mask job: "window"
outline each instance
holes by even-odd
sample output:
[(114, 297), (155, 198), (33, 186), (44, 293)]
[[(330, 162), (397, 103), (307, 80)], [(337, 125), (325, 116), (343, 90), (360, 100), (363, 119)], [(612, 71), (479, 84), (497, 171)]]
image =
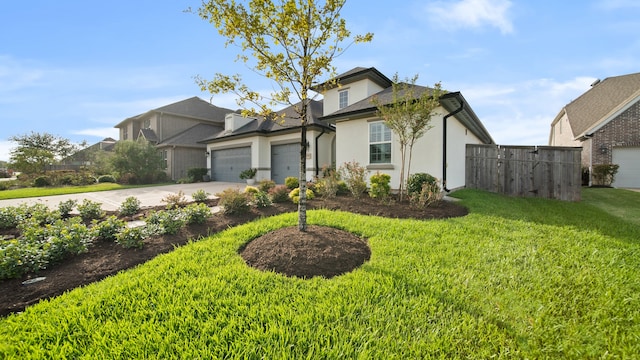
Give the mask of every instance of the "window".
[(150, 127), (151, 122), (148, 118), (144, 120), (143, 128), (145, 129), (149, 129)]
[(382, 122), (369, 123), (369, 163), (372, 164), (391, 163), (391, 130)]
[(128, 138), (128, 130), (125, 126), (125, 128), (123, 128), (123, 134), (122, 136), (123, 140), (127, 140)]
[(341, 90), (343, 91), (339, 91), (339, 107), (340, 109), (344, 108), (348, 106), (348, 90)]
[(166, 150), (164, 150), (162, 154), (163, 159), (164, 163), (164, 168), (167, 169), (168, 167), (168, 151)]

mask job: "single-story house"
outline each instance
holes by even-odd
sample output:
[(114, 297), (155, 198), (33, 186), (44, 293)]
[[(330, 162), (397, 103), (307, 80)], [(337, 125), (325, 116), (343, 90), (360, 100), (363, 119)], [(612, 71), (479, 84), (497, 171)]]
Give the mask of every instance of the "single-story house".
[(193, 97), (181, 101), (157, 108), (126, 119), (114, 126), (120, 130), (119, 140), (139, 140), (143, 139), (154, 144), (161, 153), (164, 160), (166, 173), (170, 179), (175, 180), (186, 177), (190, 168), (207, 168), (207, 146), (199, 141), (212, 134), (220, 133), (224, 128), (226, 114), (233, 113), (233, 110), (215, 106), (197, 97)]
[[(372, 101), (375, 96), (381, 103), (392, 103), (392, 81), (376, 69), (358, 67), (340, 75), (333, 81), (329, 81), (315, 88), (323, 93), (323, 116), (318, 120), (335, 126), (335, 160), (338, 167), (342, 164), (355, 161), (368, 169), (371, 175), (378, 171), (391, 175), (391, 186), (395, 189), (399, 188), (401, 160), (399, 143), (396, 136), (377, 115), (377, 109)], [(449, 92), (440, 98), (440, 106), (434, 112), (431, 122), (432, 128), (414, 145), (411, 173), (426, 172), (442, 181), (446, 190), (463, 187), (465, 183), (465, 144), (494, 144), (493, 139), (460, 92)], [(432, 91), (428, 88), (417, 86), (417, 96), (424, 91)]]
[(611, 77), (594, 82), (589, 90), (562, 108), (551, 124), (551, 129), (549, 139), (549, 146), (582, 146), (582, 165), (591, 172), (594, 165), (603, 164), (618, 164), (619, 168), (613, 186), (618, 187), (640, 188), (640, 73)]

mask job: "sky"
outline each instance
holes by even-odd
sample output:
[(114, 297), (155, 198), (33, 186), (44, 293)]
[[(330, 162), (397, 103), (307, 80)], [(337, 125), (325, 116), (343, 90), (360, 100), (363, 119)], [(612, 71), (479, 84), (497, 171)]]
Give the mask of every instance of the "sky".
[[(341, 14), (353, 34), (374, 33), (373, 42), (353, 45), (333, 62), (339, 74), (358, 66), (375, 68), (391, 78), (396, 72), (401, 79), (418, 75), (418, 85), (431, 86), (439, 81), (447, 91), (460, 91), (497, 143), (503, 145), (546, 145), (551, 123), (562, 107), (588, 90), (596, 79), (640, 72), (640, 2), (636, 0), (407, 0), (393, 2), (372, 0), (348, 0)], [(51, 0), (6, 1), (0, 6), (0, 160), (8, 161), (15, 144), (8, 138), (33, 132), (48, 133), (79, 143), (85, 139), (90, 145), (108, 137), (119, 138), (115, 126), (124, 119), (195, 95), (218, 106), (237, 109), (233, 95), (212, 95), (199, 89), (194, 77), (212, 78), (215, 73), (240, 74), (248, 85), (263, 93), (275, 87), (268, 79), (258, 76), (245, 64), (235, 61), (239, 48), (228, 46), (213, 26), (186, 9), (197, 9), (202, 3), (196, 0), (113, 0), (107, 1)]]

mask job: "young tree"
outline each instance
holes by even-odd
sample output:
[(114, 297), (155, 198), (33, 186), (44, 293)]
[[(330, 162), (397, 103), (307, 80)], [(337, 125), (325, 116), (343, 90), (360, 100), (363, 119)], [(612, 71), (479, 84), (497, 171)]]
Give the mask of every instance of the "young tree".
[(17, 143), (17, 146), (10, 151), (10, 161), (15, 169), (29, 174), (30, 173), (44, 172), (47, 165), (55, 163), (64, 158), (70, 155), (79, 149), (78, 145), (72, 143), (69, 139), (58, 137), (48, 133), (40, 133), (32, 131), (30, 134), (18, 135), (10, 137), (9, 140)]
[(138, 182), (145, 183), (151, 183), (154, 177), (164, 166), (163, 160), (161, 155), (152, 143), (144, 141), (121, 141), (117, 142), (114, 150), (115, 154), (111, 158), (112, 165), (115, 171), (122, 175), (127, 174), (131, 174), (135, 176)]
[(243, 107), (247, 101), (258, 107), (245, 110), (245, 113), (255, 113), (268, 117), (273, 117), (272, 108), (281, 105), (294, 105), (301, 124), (299, 185), (300, 193), (298, 227), (300, 231), (306, 231), (306, 156), (307, 148), (306, 129), (308, 118), (309, 90), (318, 83), (321, 77), (326, 74), (330, 76), (335, 75), (335, 69), (331, 64), (334, 58), (342, 54), (346, 47), (342, 47), (345, 42), (355, 43), (371, 41), (373, 35), (369, 33), (351, 38), (351, 34), (340, 14), (346, 0), (327, 0), (323, 1), (309, 0), (249, 0), (246, 6), (231, 0), (209, 0), (198, 10), (199, 16), (213, 24), (221, 35), (227, 38), (226, 45), (238, 44), (241, 51), (237, 59), (248, 64), (251, 56), (254, 62), (250, 64), (254, 71), (275, 82), (277, 88), (267, 99), (243, 83), (240, 75), (232, 75), (216, 74), (213, 80), (209, 81), (198, 78), (197, 80), (202, 89), (215, 94), (219, 93), (232, 92), (238, 96), (238, 104)]
[[(415, 85), (418, 75), (400, 82), (396, 73), (393, 79), (391, 101), (383, 101), (375, 96), (372, 101), (376, 105), (378, 116), (382, 118), (387, 126), (397, 135), (400, 146), (401, 163), (399, 192), (401, 201), (403, 197), (405, 179), (410, 173), (413, 146), (417, 140), (433, 127), (430, 122), (436, 108), (440, 105), (439, 98), (446, 93), (441, 87), (441, 83), (436, 83), (432, 89)], [(409, 158), (406, 162), (407, 154)]]

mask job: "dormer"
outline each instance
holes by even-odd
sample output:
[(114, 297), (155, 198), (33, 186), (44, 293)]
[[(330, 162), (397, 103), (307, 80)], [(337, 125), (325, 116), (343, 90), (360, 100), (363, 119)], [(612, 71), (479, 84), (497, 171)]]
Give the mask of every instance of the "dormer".
[(224, 132), (227, 134), (231, 133), (240, 128), (246, 125), (256, 119), (249, 117), (245, 117), (240, 114), (234, 113), (230, 113), (225, 115), (225, 128)]
[(392, 85), (392, 81), (373, 67), (369, 68), (358, 67), (340, 75), (333, 79), (317, 86), (313, 90), (323, 94), (323, 116), (326, 116), (352, 104), (379, 92)]

